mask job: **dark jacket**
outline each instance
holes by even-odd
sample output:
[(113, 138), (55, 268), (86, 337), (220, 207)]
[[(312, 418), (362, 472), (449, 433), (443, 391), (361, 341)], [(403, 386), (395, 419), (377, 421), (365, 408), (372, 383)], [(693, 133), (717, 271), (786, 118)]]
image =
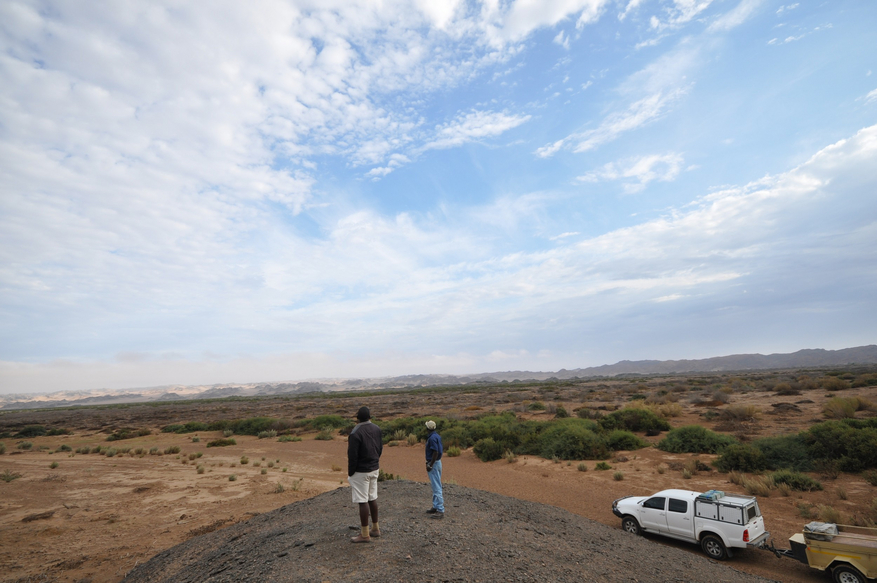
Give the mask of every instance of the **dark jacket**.
[(356, 425), (350, 433), (348, 441), (348, 477), (357, 472), (368, 473), (379, 469), (379, 461), (382, 451), (382, 436), (380, 428), (371, 422), (364, 422)]
[(425, 449), (426, 459), (427, 463), (431, 461), (434, 453), (438, 454), (437, 460), (441, 460), (443, 453), (443, 446), (441, 438), (437, 431), (431, 430), (429, 433)]

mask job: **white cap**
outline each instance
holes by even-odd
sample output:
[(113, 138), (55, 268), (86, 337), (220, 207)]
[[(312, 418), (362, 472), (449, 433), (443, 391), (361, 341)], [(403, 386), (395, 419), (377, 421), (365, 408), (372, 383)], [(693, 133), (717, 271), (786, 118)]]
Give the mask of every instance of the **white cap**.
[(425, 424), (428, 429), (433, 430), (436, 428), (436, 424), (434, 421), (430, 420), (428, 420)]

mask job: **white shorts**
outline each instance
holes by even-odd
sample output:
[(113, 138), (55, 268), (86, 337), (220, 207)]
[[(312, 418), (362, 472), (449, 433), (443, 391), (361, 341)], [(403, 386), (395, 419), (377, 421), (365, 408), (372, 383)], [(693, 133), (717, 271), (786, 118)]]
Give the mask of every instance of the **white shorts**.
[(377, 499), (379, 470), (367, 473), (361, 472), (357, 472), (347, 478), (351, 487), (353, 503), (365, 503)]

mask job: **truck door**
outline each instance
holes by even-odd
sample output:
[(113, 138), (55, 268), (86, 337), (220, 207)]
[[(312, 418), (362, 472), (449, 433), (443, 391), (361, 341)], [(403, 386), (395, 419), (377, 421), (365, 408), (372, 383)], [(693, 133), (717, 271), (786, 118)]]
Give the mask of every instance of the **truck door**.
[(667, 520), (665, 507), (666, 501), (666, 497), (653, 497), (646, 500), (642, 503), (641, 520), (641, 526), (645, 529), (654, 532), (667, 533)]
[(667, 521), (668, 533), (672, 535), (690, 537), (694, 536), (692, 521), (689, 512), (688, 501), (669, 498), (668, 504)]

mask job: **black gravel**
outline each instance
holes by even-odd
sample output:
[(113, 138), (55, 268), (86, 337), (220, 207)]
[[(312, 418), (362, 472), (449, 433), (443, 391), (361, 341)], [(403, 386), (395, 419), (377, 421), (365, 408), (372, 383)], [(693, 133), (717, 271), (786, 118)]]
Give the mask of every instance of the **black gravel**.
[(130, 572), (124, 580), (131, 583), (185, 582), (298, 581), (332, 582), (375, 581), (511, 581), (702, 582), (709, 583), (764, 582), (769, 580), (733, 570), (730, 563), (718, 563), (697, 554), (658, 544), (550, 506), (523, 501), (483, 491), (450, 485), (445, 487), (446, 513), (444, 520), (431, 520), (424, 512), (432, 505), (429, 485), (407, 481), (381, 482), (379, 498), (382, 537), (367, 544), (351, 544), (348, 538), (358, 533), (358, 511), (350, 499), (349, 489), (339, 489), (256, 516), (249, 520), (193, 539), (162, 552)]

